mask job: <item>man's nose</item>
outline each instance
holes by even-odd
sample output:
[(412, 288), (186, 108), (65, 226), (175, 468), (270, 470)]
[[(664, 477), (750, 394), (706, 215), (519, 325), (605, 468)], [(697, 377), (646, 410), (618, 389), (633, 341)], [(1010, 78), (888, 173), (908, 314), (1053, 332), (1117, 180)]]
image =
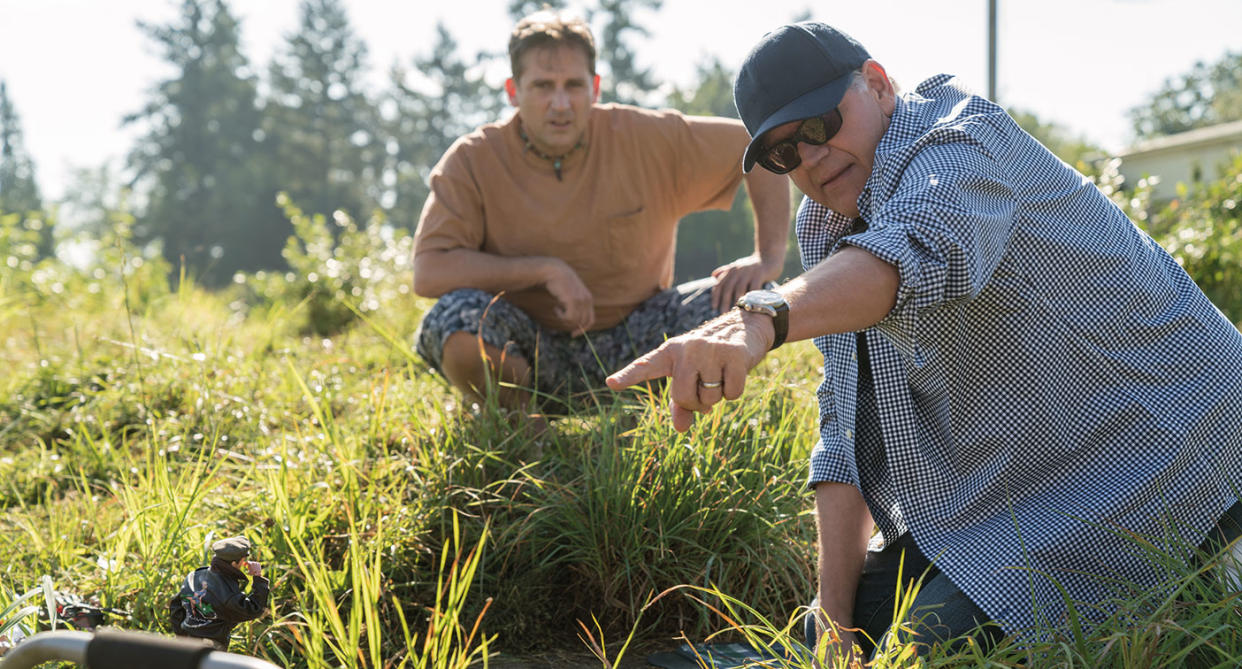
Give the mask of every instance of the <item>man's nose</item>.
[(568, 91), (564, 89), (558, 89), (553, 93), (551, 105), (555, 109), (566, 109), (570, 106), (569, 102), (570, 98)]

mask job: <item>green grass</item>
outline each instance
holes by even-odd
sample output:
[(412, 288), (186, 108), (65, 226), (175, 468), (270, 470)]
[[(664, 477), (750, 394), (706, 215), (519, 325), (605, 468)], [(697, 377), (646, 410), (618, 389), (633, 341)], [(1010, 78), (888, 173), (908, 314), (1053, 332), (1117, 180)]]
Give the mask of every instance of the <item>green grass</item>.
[[(325, 337), (306, 325), (314, 299), (270, 299), (204, 292), (186, 280), (177, 291), (162, 290), (138, 273), (97, 280), (98, 290), (62, 267), (60, 293), (29, 276), (0, 280), (0, 505), (0, 609), (14, 604), (4, 625), (33, 625), (41, 582), (46, 575), (54, 586), (133, 613), (119, 626), (165, 632), (164, 607), (186, 572), (206, 562), (206, 546), (216, 538), (244, 532), (253, 540), (273, 586), (271, 614), (237, 629), (233, 648), (290, 667), (464, 667), (496, 654), (579, 648), (609, 667), (633, 652), (635, 641), (723, 638), (798, 645), (801, 610), (813, 587), (814, 525), (803, 480), (815, 429), (819, 358), (809, 343), (785, 347), (751, 375), (744, 399), (719, 407), (683, 436), (668, 426), (660, 393), (600, 393), (589, 407), (535, 439), (493, 408), (464, 412), (446, 385), (411, 354), (409, 342), (426, 303), (396, 291), (338, 333)], [(1154, 602), (1119, 585), (1124, 612), (1088, 638), (1056, 637), (1036, 648), (1003, 647), (989, 656), (974, 648), (930, 658), (928, 666), (1224, 667), (1242, 657), (1237, 595), (1218, 583), (1180, 572), (1176, 594)], [(908, 666), (909, 646), (898, 638), (878, 666)]]
[(591, 411), (559, 420), (536, 442), (496, 411), (464, 412), (444, 382), (410, 354), (408, 342), (426, 303), (410, 298), (393, 301), (331, 337), (304, 334), (307, 302), (239, 305), (233, 296), (203, 292), (187, 281), (179, 291), (144, 291), (127, 280), (94, 292), (49, 294), (27, 285), (6, 286), (0, 345), (0, 432), (0, 581), (10, 593), (26, 592), (47, 574), (57, 587), (133, 612), (125, 627), (162, 631), (165, 605), (186, 572), (206, 562), (205, 546), (217, 537), (246, 532), (273, 582), (272, 615), (239, 628), (233, 648), (294, 667), (462, 666), (496, 650), (515, 653), (582, 645), (576, 620), (591, 622), (605, 639), (625, 638), (635, 626), (644, 638), (710, 631), (712, 616), (688, 597), (666, 597), (639, 616), (654, 594), (680, 584), (731, 583), (731, 592), (769, 611), (790, 610), (810, 590), (812, 525), (800, 487), (814, 409), (805, 401), (814, 385), (810, 355), (794, 353), (766, 364), (772, 374), (752, 384), (750, 398), (710, 415), (689, 437), (671, 431), (651, 395), (601, 393)]

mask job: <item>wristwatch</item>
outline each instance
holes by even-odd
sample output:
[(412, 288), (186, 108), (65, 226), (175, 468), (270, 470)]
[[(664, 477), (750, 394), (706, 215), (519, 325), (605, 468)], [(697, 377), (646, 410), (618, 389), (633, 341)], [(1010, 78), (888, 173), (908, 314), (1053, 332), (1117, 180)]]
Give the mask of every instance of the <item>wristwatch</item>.
[(770, 290), (754, 290), (746, 293), (738, 299), (735, 306), (740, 309), (749, 312), (765, 314), (772, 317), (773, 321), (775, 336), (770, 350), (774, 350), (785, 342), (788, 332), (788, 320), (789, 306), (785, 300), (780, 294)]

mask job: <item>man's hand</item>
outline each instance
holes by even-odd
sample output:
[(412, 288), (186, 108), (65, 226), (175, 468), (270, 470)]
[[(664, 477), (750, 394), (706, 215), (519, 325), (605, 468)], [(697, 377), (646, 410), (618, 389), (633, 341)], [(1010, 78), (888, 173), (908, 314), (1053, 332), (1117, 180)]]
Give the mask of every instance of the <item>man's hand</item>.
[(770, 348), (774, 335), (771, 318), (761, 314), (732, 311), (689, 332), (669, 340), (658, 348), (642, 356), (608, 378), (607, 383), (612, 390), (619, 390), (642, 382), (670, 376), (671, 416), (675, 430), (685, 432), (693, 424), (694, 412), (707, 412), (722, 399), (737, 399), (743, 392), (746, 374), (759, 362)]
[(246, 564), (248, 573), (252, 576), (262, 576), (262, 567), (260, 562), (254, 561), (248, 561)]
[(558, 259), (549, 259), (549, 273), (544, 283), (544, 287), (560, 303), (554, 312), (557, 317), (572, 327), (571, 335), (576, 337), (586, 332), (593, 324), (595, 319), (594, 300), (593, 296), (577, 274), (568, 264)]
[(712, 306), (718, 312), (723, 312), (732, 306), (740, 296), (749, 291), (763, 288), (767, 282), (775, 280), (779, 275), (782, 267), (779, 263), (763, 261), (756, 253), (721, 266), (712, 271), (712, 276), (718, 280), (712, 291)]
[(860, 666), (865, 659), (860, 655), (855, 632), (842, 628), (829, 629), (821, 616), (817, 616), (816, 626), (817, 630), (816, 647), (812, 649), (813, 657), (813, 665), (819, 669), (829, 669), (840, 666), (842, 658), (847, 658), (846, 666)]

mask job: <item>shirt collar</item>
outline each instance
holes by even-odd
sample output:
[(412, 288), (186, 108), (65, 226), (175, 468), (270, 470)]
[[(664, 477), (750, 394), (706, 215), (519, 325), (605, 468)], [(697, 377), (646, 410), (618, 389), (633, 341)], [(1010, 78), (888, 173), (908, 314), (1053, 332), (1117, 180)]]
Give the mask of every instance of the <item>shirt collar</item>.
[(890, 118), (890, 123), (877, 146), (876, 153), (878, 157), (907, 144), (919, 136), (923, 130), (919, 121), (921, 107), (929, 101), (917, 92), (896, 95), (894, 110)]
[(914, 92), (896, 95), (894, 108), (888, 126), (877, 145), (872, 170), (858, 200), (859, 211), (865, 216), (869, 213), (872, 190), (879, 178), (887, 155), (898, 148), (907, 145), (918, 137), (923, 130), (920, 123), (920, 107), (928, 101), (919, 93), (925, 89), (922, 85)]

